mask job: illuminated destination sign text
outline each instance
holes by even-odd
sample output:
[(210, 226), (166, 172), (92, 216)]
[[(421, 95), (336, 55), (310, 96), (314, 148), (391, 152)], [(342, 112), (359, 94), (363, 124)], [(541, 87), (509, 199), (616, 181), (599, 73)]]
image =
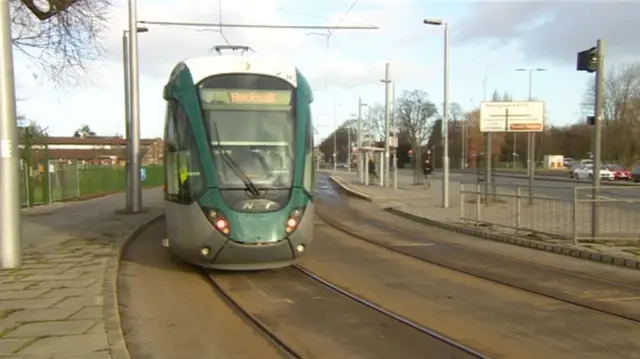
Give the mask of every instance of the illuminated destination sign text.
[(270, 91), (252, 90), (232, 90), (210, 89), (203, 88), (199, 90), (202, 101), (206, 104), (219, 105), (267, 105), (286, 106), (290, 105), (292, 92), (290, 91), (274, 90)]

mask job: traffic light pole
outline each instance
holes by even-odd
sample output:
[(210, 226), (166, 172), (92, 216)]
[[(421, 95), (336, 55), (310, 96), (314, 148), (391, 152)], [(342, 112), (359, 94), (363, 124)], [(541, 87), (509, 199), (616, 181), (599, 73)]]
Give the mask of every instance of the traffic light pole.
[(597, 42), (597, 66), (596, 77), (595, 110), (594, 129), (593, 158), (592, 201), (592, 211), (591, 226), (592, 238), (596, 239), (598, 235), (599, 213), (599, 209), (597, 201), (599, 197), (600, 177), (601, 155), (602, 120), (602, 114), (604, 82), (604, 67), (605, 45), (604, 40), (600, 39)]

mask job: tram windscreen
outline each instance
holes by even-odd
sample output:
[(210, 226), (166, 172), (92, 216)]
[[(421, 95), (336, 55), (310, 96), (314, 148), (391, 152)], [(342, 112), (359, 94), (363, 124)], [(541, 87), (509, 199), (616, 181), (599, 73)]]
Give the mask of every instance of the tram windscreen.
[[(204, 112), (205, 125), (209, 132), (217, 175), (217, 181), (221, 189), (243, 189), (247, 186), (231, 166), (234, 165), (259, 188), (290, 188), (293, 172), (295, 122), (294, 89), (291, 85), (280, 79), (268, 76), (256, 75), (232, 74), (211, 77), (203, 81), (199, 88), (200, 101)], [(223, 150), (234, 163), (230, 164), (221, 157)]]

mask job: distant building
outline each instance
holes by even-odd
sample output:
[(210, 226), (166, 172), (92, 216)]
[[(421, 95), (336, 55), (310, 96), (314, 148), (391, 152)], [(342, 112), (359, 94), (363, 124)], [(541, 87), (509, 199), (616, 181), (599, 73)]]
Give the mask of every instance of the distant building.
[[(48, 144), (48, 152), (50, 160), (75, 161), (81, 161), (87, 164), (124, 165), (126, 160), (126, 139), (118, 137), (47, 137), (42, 139)], [(159, 138), (154, 139), (140, 139), (141, 155), (141, 162), (144, 164), (159, 164), (163, 162), (163, 140)], [(32, 145), (30, 156), (31, 163), (44, 159), (44, 144)], [(22, 144), (19, 148), (24, 148)]]

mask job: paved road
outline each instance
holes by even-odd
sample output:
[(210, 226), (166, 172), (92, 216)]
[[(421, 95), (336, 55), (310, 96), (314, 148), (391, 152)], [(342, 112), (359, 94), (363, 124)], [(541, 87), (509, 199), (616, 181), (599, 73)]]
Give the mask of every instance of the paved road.
[[(399, 255), (337, 232), (327, 226), (319, 225), (322, 241), (314, 241), (314, 248), (301, 264), (321, 276), (396, 313), (473, 347), (492, 357), (532, 359), (543, 358), (582, 358), (639, 357), (635, 336), (639, 328), (632, 323), (537, 295), (510, 288)], [(632, 273), (616, 268), (621, 275), (603, 272), (604, 268), (598, 264), (507, 245), (489, 242), (403, 220), (382, 212), (373, 205), (360, 200), (336, 197), (337, 190), (331, 187), (325, 176), (318, 175), (317, 215), (338, 221), (357, 233), (372, 240), (396, 247), (419, 258), (431, 258), (472, 267), (474, 272), (491, 269), (500, 275), (511, 276), (522, 285), (554, 286), (558, 292), (583, 299), (609, 301), (613, 306), (638, 309), (633, 293), (611, 297), (616, 291), (597, 286), (609, 286), (611, 280), (634, 284), (637, 280)], [(354, 213), (356, 204), (372, 218), (365, 223)], [(404, 233), (394, 232), (381, 228), (385, 215), (384, 224), (401, 227)], [(473, 246), (474, 250), (467, 252), (468, 258), (459, 257)], [(598, 340), (593, 340), (594, 327), (598, 333)]]
[[(590, 182), (586, 180), (578, 181), (569, 181), (547, 180), (543, 178), (538, 178), (535, 182), (535, 187), (533, 191), (533, 196), (550, 197), (557, 198), (569, 201), (573, 201), (575, 188), (577, 188), (579, 200), (590, 201), (592, 197)], [(607, 182), (603, 182), (599, 197), (606, 205), (628, 210), (640, 211), (640, 186), (607, 186)], [(528, 178), (518, 178), (502, 177), (496, 176), (496, 183), (498, 186), (513, 187), (521, 186), (523, 195), (528, 195)], [(449, 178), (453, 181), (461, 181), (467, 183), (476, 183), (477, 175), (474, 173), (468, 173), (452, 172)], [(398, 175), (407, 178), (411, 176), (411, 170), (399, 170)], [(438, 180), (443, 175), (439, 172), (435, 172), (433, 177)]]

